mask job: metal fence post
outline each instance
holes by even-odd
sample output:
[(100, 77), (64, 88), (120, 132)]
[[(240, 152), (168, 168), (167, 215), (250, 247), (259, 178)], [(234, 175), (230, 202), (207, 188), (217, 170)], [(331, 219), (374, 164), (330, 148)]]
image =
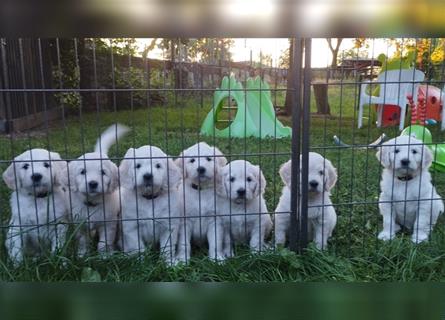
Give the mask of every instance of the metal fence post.
[(293, 76), (291, 78), (293, 82), (292, 86), (293, 90), (292, 95), (293, 104), (292, 111), (292, 153), (291, 157), (292, 161), (291, 174), (291, 213), (289, 237), (289, 246), (291, 250), (296, 252), (300, 250), (300, 234), (299, 229), (300, 221), (299, 216), (300, 208), (299, 203), (300, 185), (299, 181), (300, 159), (300, 146), (301, 114), (301, 92), (303, 45), (303, 40), (294, 38), (293, 41), (292, 51), (293, 55), (293, 68), (288, 72), (293, 72)]
[(303, 88), (303, 98), (302, 133), (302, 156), (301, 171), (302, 175), (301, 182), (301, 205), (300, 238), (300, 250), (307, 247), (308, 239), (308, 224), (307, 220), (308, 212), (308, 169), (309, 153), (310, 139), (309, 141), (310, 133), (309, 131), (310, 127), (310, 105), (311, 83), (311, 39), (304, 39), (304, 48), (305, 52), (304, 61)]
[[(306, 247), (308, 242), (307, 235), (307, 212), (308, 206), (307, 202), (308, 198), (308, 169), (310, 106), (311, 74), (311, 39), (295, 39), (293, 47), (293, 67), (291, 72), (294, 72), (293, 82), (292, 86), (293, 90), (292, 127), (292, 157), (291, 212), (290, 247), (292, 251), (300, 252)], [(303, 57), (303, 49), (305, 62), (304, 71), (302, 65)], [(300, 186), (300, 164), (302, 176)], [(302, 158), (300, 163), (300, 153)]]

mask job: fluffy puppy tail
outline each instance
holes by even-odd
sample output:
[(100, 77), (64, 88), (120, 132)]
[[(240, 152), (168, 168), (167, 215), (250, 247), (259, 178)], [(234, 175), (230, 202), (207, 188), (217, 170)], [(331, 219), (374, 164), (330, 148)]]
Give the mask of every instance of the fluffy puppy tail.
[(95, 146), (94, 152), (103, 154), (108, 155), (108, 152), (112, 145), (116, 143), (118, 139), (122, 137), (131, 130), (122, 124), (116, 123), (107, 128), (101, 135), (98, 139)]

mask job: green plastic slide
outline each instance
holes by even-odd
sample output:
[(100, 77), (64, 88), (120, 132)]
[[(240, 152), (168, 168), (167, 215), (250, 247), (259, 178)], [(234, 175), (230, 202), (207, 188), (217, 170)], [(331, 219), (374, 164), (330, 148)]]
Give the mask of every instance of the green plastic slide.
[[(202, 125), (201, 130), (202, 135), (221, 137), (235, 137), (242, 138), (247, 137), (274, 138), (291, 137), (291, 128), (284, 126), (276, 117), (273, 105), (269, 86), (258, 77), (254, 79), (248, 78), (246, 82), (246, 90), (244, 90), (241, 82), (237, 81), (233, 75), (229, 78), (224, 76), (220, 88), (215, 89), (213, 101), (213, 107), (206, 117)], [(223, 108), (224, 100), (230, 97), (235, 100), (237, 107), (236, 115), (230, 125), (223, 129), (216, 128), (215, 125), (218, 120), (218, 116)]]

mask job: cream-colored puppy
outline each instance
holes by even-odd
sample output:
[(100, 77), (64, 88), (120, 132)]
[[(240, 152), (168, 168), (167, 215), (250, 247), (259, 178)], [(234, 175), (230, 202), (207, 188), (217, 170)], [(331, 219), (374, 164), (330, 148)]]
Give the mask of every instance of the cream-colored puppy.
[(440, 214), (444, 209), (444, 203), (431, 182), (431, 176), (428, 170), (432, 162), (432, 154), (428, 147), (424, 146), (421, 140), (409, 136), (399, 136), (383, 144), (376, 155), (384, 168), (380, 184), (381, 190), (379, 201), (380, 213), (383, 217), (383, 229), (377, 237), (382, 240), (389, 240), (393, 238), (401, 225), (413, 231), (412, 241), (418, 243), (427, 240)]
[(178, 254), (178, 258), (182, 261), (187, 262), (190, 258), (192, 244), (200, 245), (204, 242), (208, 242), (209, 252), (209, 257), (214, 260), (221, 260), (225, 259), (222, 245), (224, 236), (224, 230), (223, 219), (215, 215), (216, 203), (216, 193), (215, 195), (216, 184), (215, 177), (219, 175), (222, 167), (226, 165), (227, 161), (219, 149), (210, 146), (204, 142), (200, 142), (183, 151), (176, 160), (176, 164), (179, 166), (183, 176), (183, 182), (179, 189), (181, 208), (184, 212), (185, 219), (185, 223), (180, 230), (180, 242)]
[(131, 254), (138, 253), (152, 245), (159, 245), (161, 253), (166, 262), (173, 264), (176, 262), (176, 250), (179, 226), (182, 222), (182, 212), (179, 206), (179, 199), (178, 186), (181, 180), (181, 175), (178, 167), (162, 150), (154, 146), (144, 146), (136, 149), (130, 148), (127, 152), (119, 168), (121, 180), (122, 214), (122, 240), (121, 245), (124, 252)]
[[(309, 240), (314, 241), (317, 248), (324, 249), (327, 247), (327, 241), (331, 236), (336, 224), (337, 216), (330, 198), (330, 191), (335, 185), (337, 178), (336, 170), (330, 161), (318, 154), (319, 153), (309, 152), (308, 185), (308, 236)], [(285, 185), (277, 207), (275, 211), (275, 241), (276, 245), (285, 245), (289, 233), (290, 221), (291, 191), (291, 159), (280, 168), (280, 175)]]
[(217, 187), (218, 198), (217, 199), (217, 213), (224, 216), (225, 228), (231, 232), (226, 232), (223, 245), (226, 256), (232, 256), (232, 245), (238, 243), (249, 244), (252, 251), (256, 252), (261, 251), (264, 247), (264, 240), (270, 233), (272, 229), (272, 221), (267, 209), (263, 195), (266, 187), (266, 181), (260, 167), (243, 160), (236, 160), (231, 162), (222, 168)]
[(64, 245), (67, 227), (68, 217), (67, 194), (60, 180), (66, 175), (67, 165), (61, 158), (59, 154), (42, 149), (31, 149), (16, 157), (12, 163), (3, 173), (3, 178), (6, 184), (13, 192), (10, 199), (11, 211), (11, 216), (5, 244), (11, 260), (16, 264), (22, 262), (24, 255), (36, 255), (49, 248), (53, 254)]
[(111, 126), (105, 131), (102, 134), (97, 141), (94, 152), (84, 154), (77, 159), (70, 162), (68, 167), (69, 171), (68, 179), (67, 183), (70, 187), (70, 191), (73, 220), (78, 224), (76, 237), (78, 241), (78, 254), (83, 257), (88, 251), (90, 239), (98, 238), (97, 249), (99, 253), (111, 252), (114, 248), (117, 224), (120, 207), (118, 189), (119, 182), (117, 166), (112, 161), (108, 159), (108, 151), (117, 140), (129, 131), (127, 127), (117, 124)]

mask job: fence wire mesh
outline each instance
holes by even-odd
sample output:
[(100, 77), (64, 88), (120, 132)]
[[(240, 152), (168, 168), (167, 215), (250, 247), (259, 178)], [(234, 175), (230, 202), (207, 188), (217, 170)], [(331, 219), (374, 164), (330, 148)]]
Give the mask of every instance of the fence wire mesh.
[(132, 39), (1, 39), (0, 107), (1, 151), (0, 160), (5, 184), (1, 186), (2, 259), (13, 265), (30, 256), (62, 255), (66, 257), (157, 253), (170, 264), (187, 263), (194, 256), (221, 261), (246, 252), (272, 254), (284, 246), (301, 253), (309, 246), (347, 257), (361, 256), (380, 250), (384, 240), (391, 240), (400, 229), (415, 241), (443, 247), (443, 228), (439, 214), (444, 211), (441, 196), (445, 191), (444, 111), (444, 39), (348, 39), (356, 46), (340, 53), (337, 60), (316, 68), (320, 39), (291, 39), (288, 54), (280, 64), (260, 51), (257, 62), (247, 48), (244, 62), (234, 62), (228, 49), (231, 39), (158, 39), (159, 59), (147, 58), (155, 40), (139, 54)]

